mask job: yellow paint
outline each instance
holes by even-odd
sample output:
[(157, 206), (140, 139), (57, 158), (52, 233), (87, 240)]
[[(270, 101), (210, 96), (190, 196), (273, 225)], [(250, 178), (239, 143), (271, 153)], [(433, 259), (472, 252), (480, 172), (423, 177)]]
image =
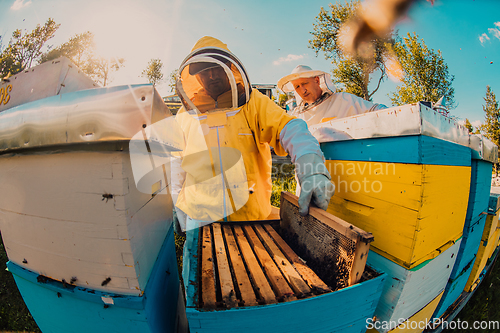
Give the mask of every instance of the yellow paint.
[(330, 201), (329, 212), (373, 234), (375, 239), (370, 248), (404, 267), (410, 269), (429, 259), (433, 258), (450, 246), (462, 235), (468, 201), (470, 182), (470, 167), (412, 164), (329, 160), (326, 164), (332, 176), (332, 181), (336, 186), (336, 192)]
[(410, 317), (407, 321), (403, 323), (399, 326), (389, 332), (402, 332), (413, 333), (422, 332), (425, 328), (426, 325), (431, 319), (434, 312), (439, 303), (440, 300), (443, 295), (444, 291), (435, 298), (417, 313)]
[(0, 88), (0, 104), (6, 104), (10, 101), (10, 97), (9, 93), (11, 92), (12, 88), (12, 84), (10, 84), (5, 87), (6, 88)]
[(468, 280), (465, 286), (464, 290), (468, 292), (472, 291), (479, 285), (480, 279), (480, 275), (484, 269), (489, 259), (493, 253), (497, 246), (498, 239), (500, 232), (497, 228), (498, 222), (498, 214), (496, 215), (488, 215), (485, 223), (485, 227), (479, 248), (477, 253), (475, 262)]

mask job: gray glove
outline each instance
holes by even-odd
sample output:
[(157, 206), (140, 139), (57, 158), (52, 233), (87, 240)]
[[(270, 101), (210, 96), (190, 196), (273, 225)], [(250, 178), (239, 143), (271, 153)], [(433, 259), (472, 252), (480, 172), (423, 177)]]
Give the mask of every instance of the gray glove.
[(316, 154), (312, 153), (304, 155), (297, 159), (295, 163), (297, 175), (301, 188), (300, 196), (298, 201), (299, 205), (299, 213), (304, 216), (308, 214), (309, 206), (311, 202), (318, 207), (324, 210), (328, 208), (329, 201), (335, 191), (335, 187), (331, 180), (330, 175), (321, 157)]

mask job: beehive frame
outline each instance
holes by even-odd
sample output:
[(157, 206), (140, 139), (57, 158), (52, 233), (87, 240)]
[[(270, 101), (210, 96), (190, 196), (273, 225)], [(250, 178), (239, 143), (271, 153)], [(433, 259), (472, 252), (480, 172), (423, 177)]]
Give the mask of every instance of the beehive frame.
[(330, 286), (336, 289), (340, 289), (355, 284), (361, 279), (365, 266), (370, 244), (373, 240), (373, 235), (337, 217), (318, 208), (309, 207), (309, 215), (303, 217), (298, 213), (298, 197), (288, 192), (282, 192), (281, 196), (280, 219), (280, 232), (282, 236), (294, 249), (299, 256), (307, 261), (308, 265)]

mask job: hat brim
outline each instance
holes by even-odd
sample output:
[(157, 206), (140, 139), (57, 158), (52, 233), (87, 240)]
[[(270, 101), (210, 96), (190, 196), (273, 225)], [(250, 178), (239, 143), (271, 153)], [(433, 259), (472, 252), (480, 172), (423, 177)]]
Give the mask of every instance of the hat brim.
[(218, 64), (209, 62), (201, 62), (197, 63), (193, 63), (189, 65), (189, 74), (191, 75), (195, 75), (205, 70), (207, 70), (212, 68), (221, 67)]
[(278, 88), (284, 92), (290, 92), (294, 91), (294, 88), (291, 82), (291, 81), (302, 78), (309, 78), (324, 75), (328, 75), (329, 77), (329, 74), (323, 71), (317, 70), (313, 70), (309, 71), (306, 71), (297, 73), (293, 73), (283, 77), (279, 80), (277, 84)]

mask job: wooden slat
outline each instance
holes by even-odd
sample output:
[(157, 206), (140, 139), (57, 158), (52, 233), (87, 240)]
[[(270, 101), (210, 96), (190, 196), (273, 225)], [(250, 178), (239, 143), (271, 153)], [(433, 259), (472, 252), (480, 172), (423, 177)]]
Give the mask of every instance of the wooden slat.
[(243, 262), (232, 231), (230, 225), (224, 225), (223, 228), (225, 239), (226, 237), (227, 248), (235, 277), (235, 284), (237, 284), (244, 306), (250, 306), (257, 305), (257, 300), (254, 291)]
[(210, 225), (203, 227), (203, 234), (202, 238), (201, 251), (201, 292), (203, 307), (208, 308), (215, 308), (216, 304), (216, 296), (214, 274), (214, 265), (213, 267), (214, 259), (212, 256), (212, 241), (211, 236)]
[(251, 226), (243, 226), (244, 229), (247, 236), (248, 241), (253, 248), (266, 274), (271, 285), (278, 296), (280, 298), (287, 301), (292, 300), (297, 298), (293, 295), (293, 291), (290, 287), (278, 268), (261, 242), (255, 233)]
[[(371, 242), (375, 239), (372, 234), (357, 227), (336, 216), (321, 209), (316, 207), (310, 207), (309, 211), (309, 215), (313, 216), (316, 219), (327, 225), (342, 234), (349, 238), (354, 240), (359, 239), (367, 243)], [(281, 207), (285, 207), (284, 202), (287, 201), (294, 206), (298, 207), (298, 197), (288, 192), (283, 191), (281, 194)], [(283, 218), (281, 211), (280, 212), (280, 217)]]
[(212, 223), (215, 251), (216, 255), (219, 279), (222, 297), (222, 299), (226, 306), (230, 308), (238, 306), (235, 291), (228, 261), (226, 251), (222, 234), (221, 225), (218, 223)]
[(315, 272), (306, 265), (303, 262), (299, 257), (290, 247), (279, 235), (274, 229), (271, 225), (266, 224), (264, 227), (269, 233), (274, 240), (281, 249), (288, 259), (291, 262), (302, 277), (315, 292), (328, 292), (332, 290), (317, 276)]
[(260, 266), (246, 238), (242, 229), (240, 225), (234, 225), (234, 234), (240, 248), (242, 256), (244, 259), (248, 268), (249, 275), (252, 280), (257, 288), (257, 293), (259, 294), (259, 298), (266, 304), (276, 303), (276, 299), (275, 295)]
[(263, 244), (267, 247), (270, 255), (278, 267), (281, 271), (284, 277), (292, 288), (297, 297), (301, 298), (307, 296), (311, 294), (311, 289), (292, 265), (276, 244), (266, 231), (264, 229), (262, 225), (256, 225), (255, 228), (256, 232), (262, 240)]

